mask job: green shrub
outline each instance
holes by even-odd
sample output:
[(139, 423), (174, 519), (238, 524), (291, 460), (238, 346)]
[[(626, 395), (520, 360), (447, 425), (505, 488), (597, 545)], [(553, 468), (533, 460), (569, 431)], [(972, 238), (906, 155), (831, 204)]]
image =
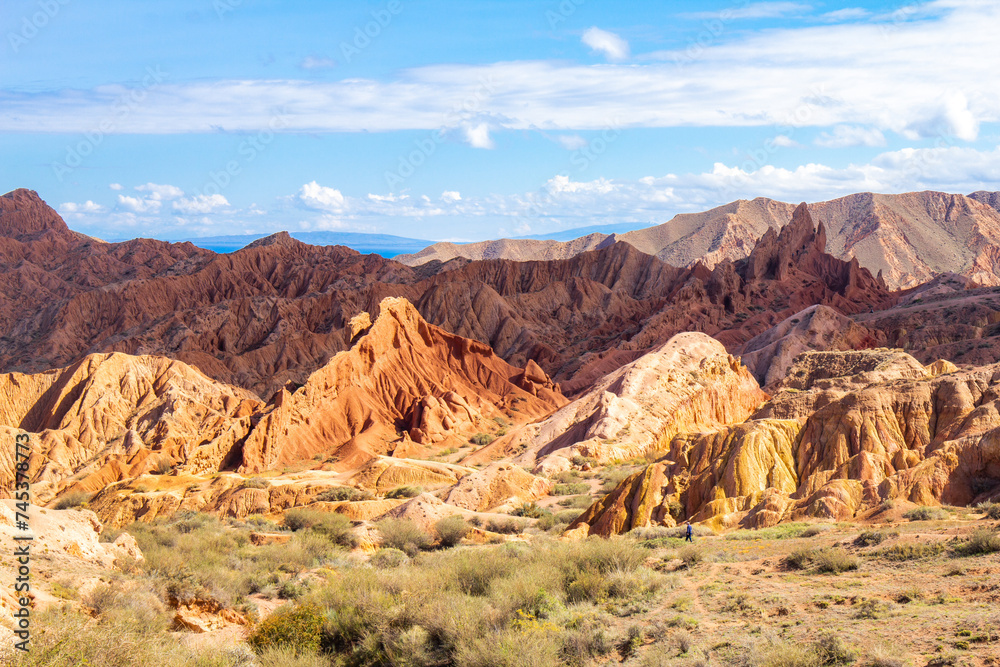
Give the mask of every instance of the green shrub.
[(540, 518), (545, 515), (547, 511), (540, 507), (534, 501), (529, 503), (523, 503), (513, 511), (510, 513), (514, 516), (529, 518)]
[(495, 437), (492, 435), (484, 433), (477, 433), (470, 438), (470, 442), (478, 446), (484, 446), (488, 445), (494, 441)]
[(315, 498), (319, 501), (326, 502), (338, 502), (347, 501), (351, 502), (358, 501), (370, 500), (374, 497), (369, 491), (347, 486), (337, 486), (323, 491)]
[(163, 458), (156, 463), (152, 470), (153, 473), (159, 475), (165, 475), (171, 472), (174, 466), (173, 462), (168, 459)]
[(872, 599), (867, 599), (858, 604), (854, 616), (859, 619), (867, 619), (876, 620), (883, 617), (893, 609), (891, 604), (882, 600)]
[(831, 526), (825, 525), (811, 525), (802, 532), (800, 536), (804, 538), (814, 537), (823, 533), (829, 530)]
[(495, 518), (487, 521), (484, 527), (487, 531), (504, 534), (517, 534), (523, 531), (524, 527), (524, 522), (511, 518)]
[(322, 612), (314, 604), (281, 606), (260, 623), (256, 627), (247, 639), (247, 643), (258, 655), (269, 649), (289, 649), (297, 655), (316, 653), (320, 648), (324, 619)]
[(820, 660), (820, 664), (825, 665), (849, 665), (853, 663), (858, 653), (847, 645), (845, 641), (837, 635), (831, 632), (826, 632), (813, 645), (814, 651)]
[(604, 493), (609, 493), (614, 490), (627, 478), (635, 471), (622, 468), (608, 468), (601, 475), (603, 482), (601, 489)]
[(347, 548), (353, 548), (357, 543), (350, 520), (341, 514), (301, 509), (293, 509), (286, 512), (283, 519), (284, 525), (292, 531), (310, 530), (326, 538), (333, 544)]
[(266, 479), (258, 477), (254, 477), (250, 478), (247, 478), (242, 481), (239, 488), (244, 489), (265, 489), (271, 487), (271, 482)]
[(689, 568), (693, 567), (703, 560), (704, 556), (700, 548), (690, 545), (682, 547), (678, 553), (678, 558)]
[(394, 548), (381, 548), (371, 558), (370, 562), (374, 567), (382, 569), (389, 569), (399, 567), (408, 563), (410, 559), (404, 552)]
[[(301, 653), (289, 648), (272, 648), (265, 649), (254, 663), (246, 663), (247, 667), (255, 663), (258, 667), (329, 667), (330, 663), (326, 657), (312, 653)], [(233, 663), (238, 666), (245, 663)]]
[(81, 491), (73, 491), (63, 495), (52, 505), (52, 509), (62, 510), (81, 507), (87, 503), (91, 498), (91, 494)]
[(471, 527), (461, 515), (453, 515), (442, 519), (435, 523), (434, 529), (438, 536), (438, 541), (441, 546), (446, 547), (452, 547), (458, 544), (470, 532)]
[(971, 556), (994, 553), (1000, 551), (1000, 534), (992, 530), (985, 528), (976, 528), (970, 535), (968, 540), (955, 547), (955, 554), (963, 556)]
[(380, 520), (376, 525), (382, 537), (383, 547), (394, 548), (404, 552), (411, 557), (415, 556), (419, 551), (429, 548), (432, 542), (431, 537), (412, 521), (407, 519), (389, 519)]
[(555, 484), (553, 490), (552, 495), (557, 496), (565, 496), (583, 494), (588, 493), (590, 488), (588, 484), (581, 482), (577, 483), (567, 483)]
[(245, 660), (238, 662), (221, 650), (203, 647), (195, 654), (174, 635), (157, 629), (148, 632), (124, 616), (93, 619), (85, 614), (63, 609), (33, 613), (30, 652), (11, 651), (17, 655), (6, 656), (0, 663), (17, 667), (77, 667), (87, 665), (106, 667), (145, 667), (152, 664), (158, 667), (247, 667), (252, 663)]
[(813, 559), (815, 550), (809, 547), (798, 547), (788, 554), (785, 560), (788, 566), (795, 569), (804, 569), (809, 566)]
[(943, 520), (948, 518), (948, 514), (943, 509), (936, 507), (931, 507), (921, 506), (907, 511), (903, 516), (910, 521), (918, 521)]
[(846, 571), (859, 569), (859, 560), (853, 555), (838, 547), (828, 547), (830, 548), (818, 549), (813, 552), (812, 561), (818, 572), (838, 574)]
[(734, 531), (725, 535), (725, 539), (730, 540), (772, 540), (796, 538), (802, 536), (804, 532), (813, 526), (806, 523), (797, 522), (795, 523), (786, 523), (766, 528), (756, 529), (746, 529)]
[(581, 495), (560, 499), (557, 503), (563, 507), (567, 507), (579, 509), (585, 509), (590, 507), (593, 503), (593, 499), (588, 495)]
[(890, 537), (898, 536), (898, 530), (891, 533), (884, 531), (879, 531), (872, 530), (868, 531), (862, 531), (854, 541), (855, 545), (865, 547), (878, 545)]
[(990, 503), (981, 503), (976, 507), (984, 513), (987, 518), (994, 520), (1000, 520), (1000, 502), (994, 502)]
[(943, 543), (939, 542), (921, 543), (915, 542), (905, 542), (891, 545), (880, 549), (871, 554), (871, 557), (889, 561), (899, 562), (920, 559), (934, 556), (943, 552), (945, 547)]
[(391, 490), (385, 494), (385, 498), (390, 499), (396, 499), (413, 498), (425, 492), (422, 486), (400, 486)]

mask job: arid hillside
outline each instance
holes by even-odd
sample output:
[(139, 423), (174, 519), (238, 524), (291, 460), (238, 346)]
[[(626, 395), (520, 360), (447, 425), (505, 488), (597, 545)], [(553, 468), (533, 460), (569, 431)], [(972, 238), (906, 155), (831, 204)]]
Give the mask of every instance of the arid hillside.
[[(814, 219), (824, 224), (829, 238), (828, 253), (843, 260), (857, 259), (861, 266), (881, 275), (891, 288), (909, 288), (930, 280), (936, 273), (953, 272), (969, 278), (981, 285), (1000, 285), (1000, 260), (995, 249), (1000, 241), (1000, 211), (998, 193), (978, 192), (967, 196), (928, 191), (893, 195), (862, 193), (808, 205)], [(587, 249), (601, 247), (622, 241), (671, 265), (683, 267), (699, 262), (710, 268), (724, 259), (737, 260), (747, 257), (756, 242), (768, 229), (778, 230), (791, 221), (795, 205), (763, 198), (733, 202), (701, 213), (681, 214), (661, 225), (602, 238), (592, 235), (567, 243), (543, 246), (531, 241), (504, 240), (467, 244), (435, 244), (418, 253), (397, 258), (412, 267), (434, 260), (447, 261), (457, 256), (472, 259), (546, 259), (568, 257)]]
[(2, 199), (6, 251), (0, 273), (5, 285), (0, 341), (0, 370), (33, 373), (74, 364), (88, 355), (112, 352), (159, 355), (185, 362), (218, 381), (246, 388), (266, 400), (289, 382), (300, 384), (351, 343), (350, 319), (365, 311), (377, 317), (379, 304), (386, 295), (408, 298), (428, 322), (488, 345), (507, 362), (523, 367), (533, 360), (571, 394), (583, 391), (598, 378), (685, 331), (703, 331), (733, 348), (808, 306), (822, 303), (848, 315), (889, 304), (895, 298), (862, 267), (824, 255), (825, 239), (804, 210), (781, 236), (764, 236), (749, 259), (678, 269), (620, 242), (564, 260), (533, 262), (455, 260), (413, 268), (373, 255), (364, 256), (343, 247), (311, 247), (279, 232), (232, 254), (218, 255), (189, 246), (143, 240), (111, 245), (75, 234), (33, 192), (15, 191)]

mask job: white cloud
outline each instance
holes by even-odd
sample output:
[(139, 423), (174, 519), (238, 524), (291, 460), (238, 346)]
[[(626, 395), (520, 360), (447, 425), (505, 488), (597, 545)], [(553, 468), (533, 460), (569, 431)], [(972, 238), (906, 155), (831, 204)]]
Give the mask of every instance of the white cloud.
[(167, 201), (183, 197), (184, 193), (182, 189), (172, 185), (163, 184), (147, 183), (147, 184), (134, 187), (136, 191), (149, 193), (149, 198), (158, 201)]
[(576, 134), (569, 135), (560, 135), (556, 138), (562, 146), (568, 150), (578, 150), (584, 147), (588, 144), (587, 140)]
[(630, 51), (628, 42), (615, 33), (602, 30), (596, 27), (591, 27), (584, 32), (582, 36), (582, 42), (593, 51), (604, 55), (608, 60), (615, 61), (620, 61), (628, 58)]
[(772, 140), (775, 146), (783, 148), (802, 148), (803, 146), (798, 142), (786, 135), (777, 135)]
[(475, 148), (492, 149), (496, 146), (490, 136), (490, 129), (488, 124), (483, 123), (475, 126), (465, 128), (464, 131), (465, 138), (469, 145)]
[(886, 145), (886, 140), (882, 132), (875, 128), (868, 128), (856, 126), (839, 125), (834, 127), (832, 133), (824, 132), (817, 137), (814, 143), (819, 146), (829, 148), (839, 148), (861, 146), (875, 147)]
[(846, 8), (825, 13), (820, 16), (820, 19), (832, 22), (858, 20), (869, 17), (872, 14), (867, 9), (861, 8)]
[[(871, 17), (868, 21), (788, 27), (745, 33), (734, 30), (691, 52), (687, 46), (647, 55), (660, 59), (636, 64), (581, 65), (559, 61), (513, 61), (472, 65), (432, 65), (405, 70), (386, 80), (351, 78), (335, 81), (283, 80), (230, 80), (164, 84), (145, 91), (145, 102), (115, 124), (115, 132), (147, 134), (261, 130), (274, 120), (276, 104), (282, 106), (282, 132), (372, 132), (466, 127), (465, 138), (478, 146), (492, 145), (492, 135), (504, 129), (556, 131), (602, 130), (616, 116), (620, 127), (733, 127), (786, 125), (825, 128), (851, 124), (912, 136), (933, 136), (941, 132), (964, 140), (975, 136), (981, 123), (1000, 121), (1000, 87), (996, 87), (996, 59), (984, 56), (995, 52), (995, 26), (1000, 24), (1000, 3), (974, 0), (930, 0), (911, 16)], [(114, 102), (130, 91), (120, 86), (104, 86), (87, 91), (5, 92), (0, 132), (83, 133), (98, 125)], [(489, 82), (487, 100), (473, 117), (449, 121), (468, 99), (483, 99), (484, 81)], [(773, 3), (759, 3), (742, 9), (776, 11)]]
[(123, 190), (123, 186), (121, 184), (117, 183), (111, 183), (109, 186), (110, 189), (114, 191), (119, 191)]
[(184, 214), (204, 214), (209, 213), (221, 208), (228, 208), (230, 205), (227, 199), (221, 194), (213, 194), (211, 195), (196, 195), (190, 198), (183, 198), (173, 202), (172, 206), (174, 210)]
[(400, 194), (390, 193), (385, 195), (371, 194), (370, 192), (367, 196), (368, 199), (375, 202), (394, 202), (406, 200), (409, 196), (406, 194)]
[(739, 8), (729, 8), (716, 12), (702, 12), (685, 14), (683, 17), (698, 20), (722, 19), (727, 20), (775, 18), (801, 14), (812, 9), (811, 5), (795, 2), (765, 2), (751, 3)]
[(330, 58), (326, 57), (309, 55), (301, 61), (300, 66), (301, 68), (309, 70), (316, 69), (327, 69), (336, 67), (337, 63), (336, 61)]
[(104, 207), (90, 200), (80, 203), (68, 202), (62, 203), (59, 207), (59, 212), (66, 214), (84, 214), (101, 213), (105, 211)]
[(319, 185), (315, 180), (302, 186), (299, 190), (298, 197), (303, 204), (309, 208), (334, 212), (342, 212), (346, 207), (347, 201), (343, 194), (336, 189)]
[(966, 96), (962, 92), (953, 91), (938, 99), (936, 103), (928, 106), (920, 118), (908, 125), (902, 132), (907, 137), (913, 139), (944, 136), (951, 135), (967, 141), (973, 141), (978, 137), (979, 129), (979, 121), (970, 109)]
[(162, 205), (162, 201), (150, 198), (139, 198), (123, 195), (117, 195), (119, 205), (135, 213), (141, 213), (158, 212)]
[(441, 195), (441, 200), (451, 203), (461, 201), (461, 194), (457, 191), (444, 191)]

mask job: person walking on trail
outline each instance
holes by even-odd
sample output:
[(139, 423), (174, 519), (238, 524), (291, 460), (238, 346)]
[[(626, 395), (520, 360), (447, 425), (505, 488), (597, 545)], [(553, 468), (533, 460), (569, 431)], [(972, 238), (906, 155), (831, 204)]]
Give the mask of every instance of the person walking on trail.
[(689, 542), (693, 542), (693, 528), (689, 520), (686, 523), (686, 536), (685, 541)]

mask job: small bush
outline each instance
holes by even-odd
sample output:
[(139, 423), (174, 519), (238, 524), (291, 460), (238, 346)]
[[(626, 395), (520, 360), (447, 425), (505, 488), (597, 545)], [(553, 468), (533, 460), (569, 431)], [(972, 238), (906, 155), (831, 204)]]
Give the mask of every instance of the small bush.
[(920, 521), (943, 520), (948, 518), (948, 514), (943, 509), (935, 507), (930, 507), (922, 506), (907, 511), (903, 516), (910, 521)]
[(882, 600), (870, 599), (861, 602), (857, 607), (854, 616), (859, 619), (869, 619), (876, 620), (882, 617), (892, 610), (892, 605)]
[(350, 520), (339, 514), (301, 509), (294, 509), (286, 512), (283, 520), (286, 527), (293, 531), (310, 530), (326, 538), (334, 544), (347, 548), (353, 548), (357, 543)]
[(171, 472), (174, 466), (174, 464), (168, 459), (163, 458), (159, 460), (153, 468), (152, 471), (154, 474), (161, 475), (165, 475)]
[(432, 542), (431, 537), (416, 525), (413, 521), (405, 519), (385, 519), (375, 524), (383, 538), (383, 546), (400, 550), (412, 558), (421, 550), (429, 548)]
[(285, 649), (293, 651), (296, 655), (315, 654), (320, 648), (324, 618), (318, 607), (310, 604), (281, 607), (276, 610), (256, 627), (246, 641), (256, 653), (261, 654), (270, 649)]
[(976, 528), (970, 535), (967, 541), (955, 547), (955, 554), (963, 556), (971, 556), (994, 553), (1000, 551), (1000, 534), (986, 528)]
[(910, 542), (896, 544), (886, 547), (880, 549), (871, 554), (872, 557), (884, 560), (891, 561), (900, 562), (925, 558), (937, 555), (944, 551), (944, 544), (940, 542), (922, 543)]
[(80, 507), (87, 503), (91, 497), (88, 493), (81, 491), (75, 491), (62, 495), (52, 506), (53, 509), (62, 510)]
[(823, 634), (814, 644), (814, 650), (820, 660), (822, 665), (845, 665), (852, 664), (857, 656), (857, 652), (850, 648), (841, 637), (831, 632)]
[(316, 499), (319, 501), (326, 502), (359, 501), (370, 500), (374, 497), (369, 491), (347, 486), (338, 486), (325, 490), (318, 495)]
[(470, 438), (470, 442), (478, 446), (484, 446), (488, 445), (496, 439), (493, 435), (484, 433), (477, 433)]
[[(255, 663), (246, 663), (248, 665), (255, 664), (259, 667), (329, 667), (330, 663), (327, 658), (315, 653), (300, 653), (292, 649), (284, 648), (268, 648), (262, 652)], [(231, 663), (235, 665), (243, 665), (244, 663)]]
[(823, 533), (829, 530), (831, 526), (825, 525), (820, 525), (819, 524), (810, 526), (803, 531), (800, 536), (804, 538), (814, 537)]
[(588, 484), (580, 482), (578, 483), (566, 483), (556, 484), (553, 489), (552, 495), (557, 496), (568, 496), (588, 493), (590, 488)]
[(243, 480), (239, 487), (242, 489), (265, 489), (270, 487), (271, 483), (266, 479), (258, 477), (251, 477)]
[(580, 509), (585, 509), (590, 507), (593, 503), (593, 499), (588, 495), (580, 495), (559, 500), (558, 502), (559, 506)]
[(439, 544), (444, 547), (452, 547), (458, 544), (470, 531), (471, 527), (461, 515), (453, 515), (437, 521), (434, 528), (438, 536)]
[(385, 494), (385, 498), (390, 499), (394, 499), (413, 498), (425, 492), (422, 486), (400, 486), (391, 490)]
[[(875, 546), (880, 544), (891, 536), (889, 533), (882, 531), (876, 531), (873, 530), (860, 533), (853, 543), (858, 546), (864, 547)], [(898, 535), (897, 531), (894, 535)]]
[(796, 569), (805, 569), (812, 561), (815, 550), (808, 547), (799, 547), (790, 552), (786, 559), (786, 564), (790, 567)]
[(991, 503), (981, 503), (977, 505), (977, 509), (983, 512), (987, 518), (994, 520), (1000, 520), (1000, 502), (993, 502)]
[(812, 558), (818, 572), (838, 574), (846, 571), (859, 569), (859, 561), (856, 557), (842, 549), (835, 547), (814, 550)]
[(548, 512), (539, 506), (534, 502), (529, 503), (524, 503), (510, 513), (514, 516), (529, 518), (540, 518)]
[(693, 567), (702, 561), (704, 557), (700, 548), (689, 545), (682, 547), (678, 553), (678, 558), (689, 568)]
[(404, 552), (394, 548), (382, 548), (372, 556), (370, 562), (372, 566), (381, 569), (392, 569), (409, 563), (409, 558)]
[(511, 518), (509, 519), (496, 518), (486, 521), (485, 530), (492, 532), (504, 534), (517, 534), (523, 531), (524, 523)]

